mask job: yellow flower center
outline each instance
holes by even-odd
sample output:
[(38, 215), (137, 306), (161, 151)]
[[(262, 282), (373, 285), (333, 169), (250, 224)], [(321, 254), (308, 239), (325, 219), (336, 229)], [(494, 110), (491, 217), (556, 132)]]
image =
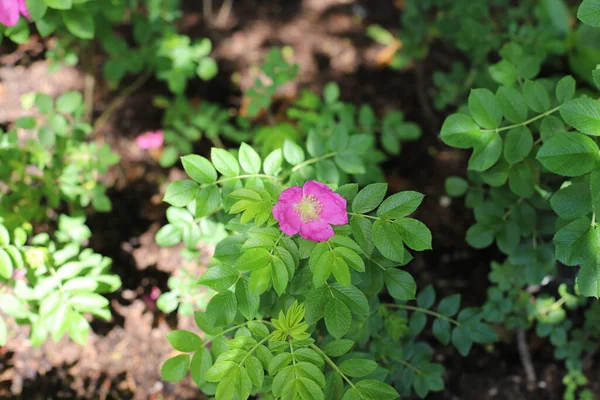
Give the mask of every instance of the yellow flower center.
[(320, 219), (320, 214), (322, 209), (322, 205), (317, 199), (314, 195), (303, 195), (302, 200), (298, 203), (294, 204), (294, 209), (299, 215), (302, 221), (306, 223)]

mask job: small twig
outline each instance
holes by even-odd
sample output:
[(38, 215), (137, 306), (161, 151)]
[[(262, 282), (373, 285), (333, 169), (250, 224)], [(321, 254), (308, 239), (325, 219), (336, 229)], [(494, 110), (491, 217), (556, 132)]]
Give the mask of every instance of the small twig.
[(517, 329), (517, 337), (519, 354), (526, 376), (529, 390), (535, 388), (537, 381), (535, 370), (533, 366), (529, 349), (526, 338), (525, 329)]
[(111, 101), (107, 107), (95, 122), (94, 124), (93, 133), (97, 133), (106, 123), (119, 106), (123, 103), (125, 99), (142, 86), (153, 74), (149, 71), (139, 76), (132, 84), (131, 84), (123, 89), (120, 94)]
[(233, 4), (233, 0), (225, 0), (218, 13), (216, 20), (216, 24), (219, 25), (224, 24), (227, 20), (228, 19), (232, 9)]

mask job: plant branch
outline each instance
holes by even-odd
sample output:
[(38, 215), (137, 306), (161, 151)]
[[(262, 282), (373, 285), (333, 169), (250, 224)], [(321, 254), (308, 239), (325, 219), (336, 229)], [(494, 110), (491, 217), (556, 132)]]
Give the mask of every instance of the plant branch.
[(452, 323), (457, 326), (461, 326), (461, 323), (455, 319), (451, 318), (439, 313), (420, 307), (401, 304), (389, 303), (384, 303), (383, 306), (393, 308), (397, 308), (409, 310), (419, 312), (433, 316), (437, 318), (445, 320)]
[(518, 329), (517, 332), (518, 349), (521, 362), (525, 371), (526, 376), (529, 388), (534, 388), (537, 381), (535, 370), (532, 363), (531, 357), (526, 339), (525, 330), (523, 329)]
[(362, 399), (367, 400), (362, 394), (361, 392), (357, 390), (355, 386), (350, 380), (331, 359), (318, 347), (311, 343), (310, 347), (315, 351), (320, 354), (329, 365), (350, 385), (350, 387), (356, 391)]
[(320, 161), (329, 158), (333, 157), (337, 155), (337, 152), (331, 152), (318, 157), (313, 158), (306, 160), (303, 162), (295, 166), (291, 169), (291, 172), (295, 172), (309, 165)]
[(559, 110), (560, 106), (558, 106), (554, 108), (536, 116), (531, 118), (530, 119), (523, 122), (507, 126), (501, 128), (491, 129), (486, 129), (480, 131), (482, 132), (498, 132), (512, 129), (521, 126), (525, 126), (535, 121), (551, 114)]
[(112, 100), (107, 107), (99, 117), (94, 123), (93, 128), (93, 134), (97, 133), (107, 122), (116, 110), (124, 101), (128, 97), (134, 92), (140, 88), (152, 75), (152, 74), (149, 70), (143, 74), (139, 76), (136, 80), (122, 90), (119, 95)]

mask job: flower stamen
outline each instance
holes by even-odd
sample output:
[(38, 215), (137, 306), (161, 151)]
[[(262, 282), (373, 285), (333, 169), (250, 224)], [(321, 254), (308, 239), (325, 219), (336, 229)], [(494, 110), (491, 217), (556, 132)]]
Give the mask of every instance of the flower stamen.
[(303, 195), (302, 200), (294, 205), (294, 209), (299, 215), (302, 221), (306, 223), (320, 219), (320, 215), (322, 208), (322, 204), (314, 195), (310, 194), (308, 195)]

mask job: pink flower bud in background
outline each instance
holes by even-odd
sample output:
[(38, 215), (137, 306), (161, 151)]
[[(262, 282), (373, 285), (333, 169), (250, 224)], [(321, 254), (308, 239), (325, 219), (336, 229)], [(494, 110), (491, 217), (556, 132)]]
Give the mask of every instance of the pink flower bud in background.
[(157, 286), (153, 286), (152, 288), (149, 296), (151, 300), (156, 301), (159, 297), (161, 293), (161, 291)]
[(164, 138), (163, 131), (149, 131), (141, 135), (136, 138), (136, 142), (139, 148), (144, 150), (160, 148), (163, 144)]
[(315, 181), (307, 181), (303, 187), (293, 186), (283, 191), (273, 209), (273, 215), (280, 225), (281, 230), (289, 236), (298, 233), (305, 239), (318, 242), (325, 241), (335, 234), (331, 225), (343, 225), (348, 223), (348, 217), (346, 209), (346, 200), (340, 195), (334, 192), (325, 184)]
[(20, 14), (28, 18), (30, 17), (25, 1), (26, 0), (0, 0), (0, 24), (10, 27), (16, 25), (19, 20)]
[(26, 277), (26, 271), (25, 269), (21, 269), (15, 268), (12, 273), (12, 279), (16, 281), (25, 280), (26, 280), (25, 275)]

